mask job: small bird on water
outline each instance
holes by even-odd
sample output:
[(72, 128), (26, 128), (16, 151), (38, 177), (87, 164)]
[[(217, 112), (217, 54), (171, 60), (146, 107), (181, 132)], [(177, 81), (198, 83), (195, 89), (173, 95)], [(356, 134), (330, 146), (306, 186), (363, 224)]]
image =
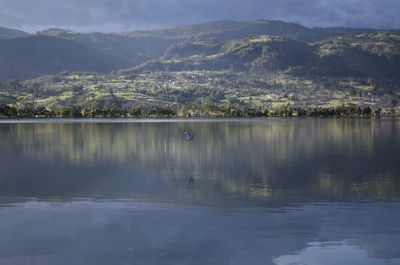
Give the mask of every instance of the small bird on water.
[(190, 132), (185, 131), (184, 133), (188, 141), (192, 140), (195, 135), (193, 134), (188, 133)]
[(188, 180), (188, 184), (192, 184), (195, 183), (195, 179), (193, 177), (189, 177)]

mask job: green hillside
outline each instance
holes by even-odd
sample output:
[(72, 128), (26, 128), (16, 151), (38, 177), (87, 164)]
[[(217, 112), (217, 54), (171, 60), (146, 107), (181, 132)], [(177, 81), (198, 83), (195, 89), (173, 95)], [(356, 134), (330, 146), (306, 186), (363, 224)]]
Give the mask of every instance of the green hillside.
[[(136, 31), (128, 33), (109, 34), (97, 33), (79, 33), (67, 30), (53, 28), (40, 32), (39, 35), (48, 35), (73, 40), (94, 51), (103, 57), (112, 65), (113, 69), (121, 69), (136, 66), (146, 61), (159, 59), (166, 51), (168, 47), (175, 44), (213, 39), (222, 42), (241, 39), (251, 36), (268, 35), (285, 37), (310, 42), (322, 40), (324, 38), (336, 34), (335, 31), (326, 32), (320, 29), (312, 29), (293, 23), (289, 23), (278, 21), (259, 20), (247, 22), (221, 21), (171, 28), (157, 30), (141, 31)], [(201, 47), (193, 47), (193, 53), (199, 53), (196, 49)]]
[(350, 34), (329, 38), (320, 42), (315, 45), (318, 49), (318, 54), (320, 58), (319, 68), (315, 72), (321, 75), (339, 75), (343, 76), (374, 77), (400, 78), (400, 33), (390, 32), (385, 32), (357, 34)]
[(303, 42), (281, 37), (259, 36), (222, 43), (215, 40), (204, 41), (200, 41), (192, 43), (183, 43), (170, 47), (160, 61), (154, 61), (145, 63), (137, 67), (122, 71), (124, 73), (150, 71), (172, 71), (195, 70), (206, 70), (219, 71), (223, 70), (244, 71), (259, 72), (284, 70), (290, 67), (306, 66), (312, 63), (316, 57), (313, 47)]
[(45, 74), (55, 74), (64, 71), (70, 71), (74, 70), (81, 71), (107, 72), (112, 70), (112, 66), (107, 61), (80, 44), (74, 41), (47, 36), (37, 35), (33, 36), (5, 39), (0, 39), (0, 81), (12, 79), (27, 79), (39, 76)]
[(63, 73), (56, 75), (43, 77), (22, 82), (10, 81), (0, 85), (0, 118), (2, 108), (4, 117), (10, 117), (7, 107), (12, 107), (20, 112), (22, 117), (28, 117), (35, 112), (32, 108), (45, 108), (59, 111), (64, 108), (70, 115), (72, 107), (92, 113), (89, 117), (115, 117), (126, 116), (126, 112), (131, 112), (134, 117), (138, 117), (138, 107), (147, 112), (162, 108), (166, 111), (171, 108), (185, 116), (197, 111), (211, 117), (216, 110), (222, 111), (241, 108), (248, 108), (265, 113), (265, 110), (272, 111), (271, 115), (283, 115), (290, 108), (315, 113), (312, 115), (331, 115), (333, 109), (344, 111), (346, 106), (346, 115), (353, 113), (360, 113), (369, 106), (374, 111), (380, 108), (383, 113), (399, 113), (400, 109), (400, 80), (367, 78), (343, 77), (299, 77), (281, 71), (265, 73), (257, 73), (247, 74), (242, 72), (218, 71), (181, 71), (179, 72), (153, 72), (138, 74), (126, 74)]
[(218, 53), (222, 47), (222, 43), (214, 39), (209, 40), (193, 42), (184, 42), (170, 46), (165, 52), (165, 54), (160, 58), (163, 60), (180, 59), (192, 56), (206, 56)]
[[(399, 33), (395, 31), (381, 32), (371, 29), (331, 28), (308, 28), (295, 23), (263, 20), (240, 22), (226, 20), (172, 28), (124, 33), (79, 33), (68, 30), (51, 28), (34, 35), (22, 36), (27, 33), (0, 28), (0, 77), (0, 81), (15, 79), (23, 80), (49, 74), (58, 73), (65, 70), (72, 71), (109, 72), (124, 69), (123, 73), (147, 71), (218, 70), (247, 71), (255, 73), (273, 71), (288, 71), (294, 74), (303, 75), (365, 76), (393, 78), (398, 74), (398, 44), (397, 37)], [(3, 31), (8, 37), (1, 37)]]
[(255, 73), (275, 71), (286, 71), (295, 75), (308, 76), (316, 75), (321, 76), (373, 77), (380, 78), (400, 78), (400, 33), (390, 32), (375, 32), (377, 33), (348, 34), (330, 37), (322, 41), (311, 44), (305, 42), (283, 37), (260, 36), (225, 42), (220, 42), (215, 39), (206, 41), (186, 42), (171, 46), (160, 60), (147, 62), (137, 67), (122, 71), (122, 73), (138, 73), (146, 71), (174, 71), (197, 70), (208, 70), (215, 71), (228, 70)]

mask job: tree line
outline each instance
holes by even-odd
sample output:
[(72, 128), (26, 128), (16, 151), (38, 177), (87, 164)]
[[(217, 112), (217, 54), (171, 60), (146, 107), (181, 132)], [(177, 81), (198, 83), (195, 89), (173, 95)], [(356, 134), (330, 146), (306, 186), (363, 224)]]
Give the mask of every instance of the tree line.
[[(184, 105), (178, 109), (167, 106), (159, 106), (151, 108), (134, 107), (132, 108), (105, 107), (101, 108), (83, 109), (79, 107), (68, 106), (57, 109), (52, 109), (44, 107), (18, 106), (0, 105), (0, 118), (96, 118), (162, 118), (185, 117), (362, 117), (381, 116), (383, 111), (379, 108), (373, 109), (368, 106), (361, 107), (351, 104), (328, 108), (322, 107), (292, 107), (288, 105), (273, 109), (259, 109), (240, 106), (237, 104), (234, 106), (222, 106), (207, 103), (200, 105)], [(399, 114), (393, 110), (390, 114), (393, 115)]]

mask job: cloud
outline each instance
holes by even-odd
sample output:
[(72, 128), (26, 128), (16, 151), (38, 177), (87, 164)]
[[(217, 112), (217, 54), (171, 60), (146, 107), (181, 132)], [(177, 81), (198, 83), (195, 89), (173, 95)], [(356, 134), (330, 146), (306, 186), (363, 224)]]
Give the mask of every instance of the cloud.
[(68, 28), (80, 31), (123, 31), (181, 25), (225, 19), (237, 20), (272, 19), (296, 22), (309, 26), (342, 26), (380, 28), (400, 28), (400, 5), (398, 0), (279, 0), (162, 0), (34, 0), (0, 0), (0, 25), (33, 31), (49, 27), (57, 27)]

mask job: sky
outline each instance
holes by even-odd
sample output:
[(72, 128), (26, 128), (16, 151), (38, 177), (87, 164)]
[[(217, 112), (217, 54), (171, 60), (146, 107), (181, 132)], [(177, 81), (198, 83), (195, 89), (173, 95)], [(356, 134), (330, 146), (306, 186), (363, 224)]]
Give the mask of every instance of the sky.
[(69, 29), (81, 32), (116, 32), (160, 28), (229, 19), (230, 20), (243, 21), (259, 19), (281, 20), (291, 22), (296, 22), (309, 27), (319, 26), (323, 27), (336, 26), (357, 27), (387, 29), (400, 29), (400, 0), (0, 0), (0, 26), (21, 29), (32, 33), (36, 31), (54, 27)]

